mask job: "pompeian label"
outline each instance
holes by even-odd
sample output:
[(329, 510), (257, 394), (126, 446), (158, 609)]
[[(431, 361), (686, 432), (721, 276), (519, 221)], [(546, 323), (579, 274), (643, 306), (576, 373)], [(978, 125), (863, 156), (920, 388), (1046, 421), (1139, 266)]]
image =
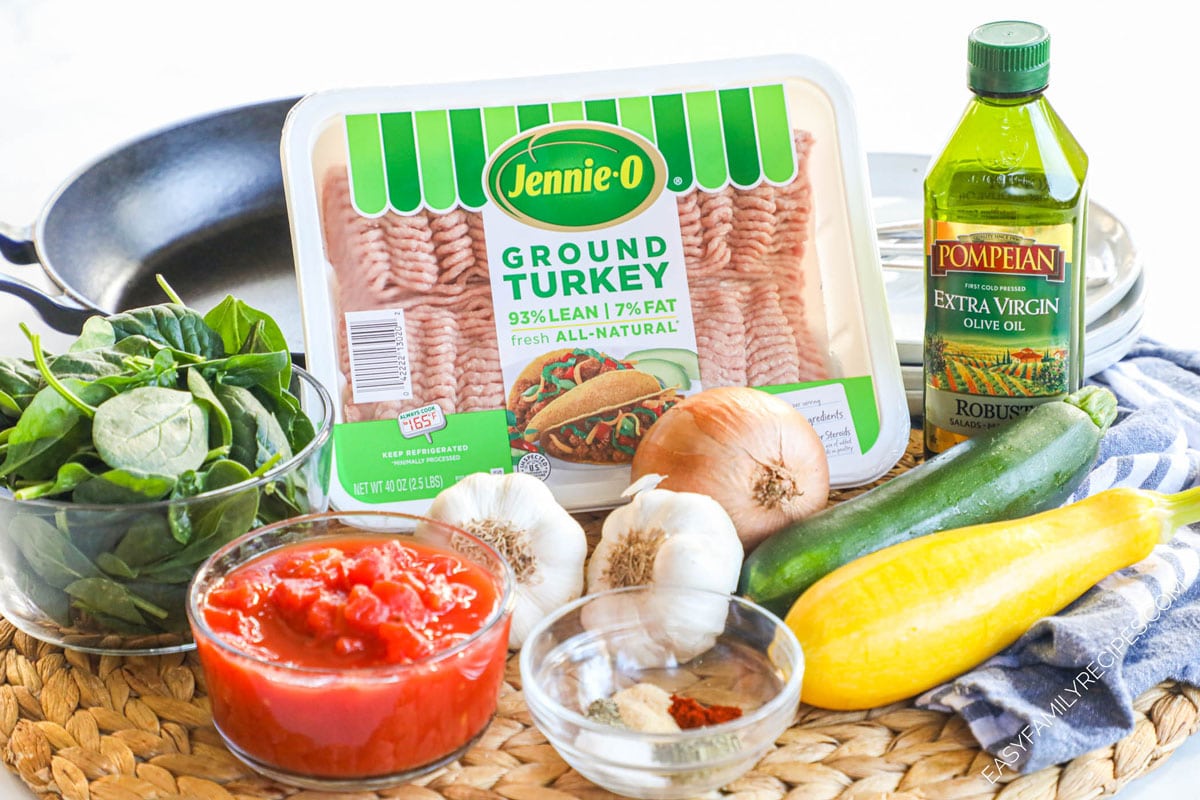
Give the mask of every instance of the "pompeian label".
[(933, 243), (930, 254), (930, 275), (941, 278), (950, 272), (969, 272), (999, 275), (1018, 275), (1040, 277), (1061, 284), (1065, 277), (1065, 262), (1062, 249), (1056, 245), (1039, 245), (1024, 237), (1002, 234), (980, 234), (953, 240), (938, 240)]
[(958, 434), (971, 436), (1028, 413), (1034, 406), (1067, 392), (1071, 360), (1080, 356), (1072, 351), (1072, 226), (1064, 225), (1011, 230), (960, 223), (930, 221), (927, 256), (925, 358), (925, 414), (931, 425)]
[(641, 214), (660, 196), (666, 183), (666, 164), (662, 156), (642, 137), (614, 126), (597, 123), (570, 123), (537, 128), (511, 141), (494, 155), (486, 170), (485, 190), (497, 208), (523, 224), (550, 230), (585, 231), (611, 226)]

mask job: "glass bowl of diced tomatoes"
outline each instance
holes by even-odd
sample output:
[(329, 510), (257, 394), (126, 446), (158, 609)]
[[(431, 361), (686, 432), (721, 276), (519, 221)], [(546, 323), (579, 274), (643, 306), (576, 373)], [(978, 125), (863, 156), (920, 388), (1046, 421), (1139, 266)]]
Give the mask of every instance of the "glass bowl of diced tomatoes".
[(511, 568), (490, 545), (462, 530), (431, 520), (392, 512), (344, 511), (299, 517), (256, 530), (225, 546), (202, 565), (189, 591), (188, 613), (218, 732), (233, 753), (258, 772), (280, 782), (320, 790), (374, 790), (412, 780), (460, 757), (487, 727), (495, 712), (504, 674), (515, 583)]

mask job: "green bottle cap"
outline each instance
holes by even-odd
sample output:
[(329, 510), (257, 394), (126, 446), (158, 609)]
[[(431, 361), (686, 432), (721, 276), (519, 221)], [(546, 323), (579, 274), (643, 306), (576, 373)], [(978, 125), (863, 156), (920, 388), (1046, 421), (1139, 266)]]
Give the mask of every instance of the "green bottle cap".
[(994, 95), (1016, 95), (1033, 93), (1044, 89), (1048, 85), (1050, 39), (1048, 31), (1042, 25), (1021, 21), (999, 21), (981, 25), (971, 32), (968, 41), (968, 85), (973, 92)]

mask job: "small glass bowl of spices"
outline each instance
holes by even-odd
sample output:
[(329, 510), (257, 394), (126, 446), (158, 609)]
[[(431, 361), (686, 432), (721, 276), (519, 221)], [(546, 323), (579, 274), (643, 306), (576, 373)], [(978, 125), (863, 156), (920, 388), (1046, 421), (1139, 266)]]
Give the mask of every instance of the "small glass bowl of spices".
[(795, 719), (803, 674), (803, 655), (797, 639), (776, 615), (743, 598), (687, 587), (642, 586), (612, 590), (586, 596), (546, 619), (533, 630), (521, 651), (520, 666), (525, 699), (535, 722), (565, 761), (590, 781), (610, 791), (630, 797), (663, 800), (690, 797), (724, 786), (750, 770)]

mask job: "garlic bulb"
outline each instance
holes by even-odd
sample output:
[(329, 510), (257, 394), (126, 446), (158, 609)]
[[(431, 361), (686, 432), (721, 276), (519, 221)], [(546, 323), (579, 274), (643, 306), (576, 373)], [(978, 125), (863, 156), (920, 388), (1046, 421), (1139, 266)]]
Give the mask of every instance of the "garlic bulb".
[(519, 648), (533, 626), (550, 612), (581, 596), (583, 587), (583, 569), (587, 548), (586, 536), (581, 525), (559, 505), (546, 485), (534, 476), (517, 473), (499, 475), (476, 473), (467, 476), (438, 494), (427, 512), (428, 517), (466, 530), (495, 547), (512, 567), (516, 577), (516, 598), (512, 617), (509, 641), (510, 648)]
[(660, 476), (655, 475), (637, 483), (625, 493), (634, 495), (631, 502), (612, 511), (603, 524), (601, 538), (587, 567), (587, 591), (593, 593), (607, 589), (655, 583), (707, 589), (728, 594), (736, 589), (743, 556), (743, 549), (731, 519), (719, 503), (706, 495), (643, 487), (656, 482)]
[[(643, 585), (662, 587), (664, 591), (641, 594), (615, 594), (585, 608), (584, 625), (589, 628), (609, 623), (613, 620), (636, 621), (638, 657), (644, 667), (650, 662), (663, 666), (686, 662), (711, 647), (724, 628), (728, 607), (727, 596), (737, 588), (744, 550), (732, 521), (718, 502), (704, 495), (659, 489), (638, 490), (648, 482), (645, 478), (630, 489), (637, 492), (630, 503), (611, 512), (603, 524), (601, 537), (587, 566), (587, 590), (589, 594), (615, 588)], [(689, 596), (687, 607), (668, 607), (680, 597), (669, 592), (669, 586), (709, 590), (710, 594)]]

